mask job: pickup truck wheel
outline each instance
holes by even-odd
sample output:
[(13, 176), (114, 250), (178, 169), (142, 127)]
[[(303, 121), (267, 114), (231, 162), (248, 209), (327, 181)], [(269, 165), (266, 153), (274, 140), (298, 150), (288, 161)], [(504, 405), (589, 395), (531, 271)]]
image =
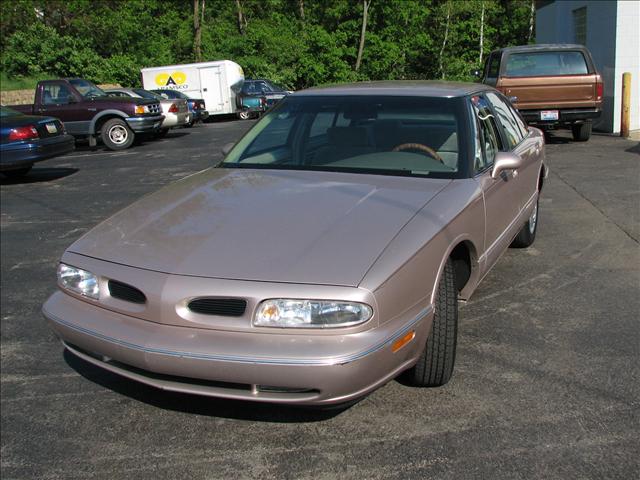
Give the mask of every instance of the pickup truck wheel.
[(101, 137), (104, 144), (109, 150), (122, 150), (130, 147), (134, 141), (135, 135), (133, 132), (128, 126), (125, 121), (119, 118), (113, 118), (103, 123), (101, 130)]
[(244, 110), (239, 112), (238, 113), (237, 115), (239, 119), (243, 120), (247, 120), (251, 118), (252, 114), (250, 111)]
[(408, 378), (414, 385), (422, 387), (435, 387), (444, 385), (449, 381), (452, 375), (455, 361), (457, 339), (458, 307), (454, 265), (449, 257), (439, 280), (438, 289), (435, 300), (435, 312), (431, 331), (427, 339), (425, 347), (416, 365), (407, 372)]
[(6, 177), (10, 179), (14, 179), (22, 177), (26, 175), (31, 169), (33, 165), (29, 165), (29, 166), (18, 169), (11, 170), (2, 172)]
[(572, 125), (572, 133), (574, 141), (584, 142), (589, 140), (591, 134), (592, 128), (592, 122), (584, 122), (586, 123)]
[(510, 245), (511, 248), (526, 248), (532, 245), (535, 239), (536, 235), (539, 217), (538, 210), (538, 201), (536, 201), (534, 208), (528, 220)]

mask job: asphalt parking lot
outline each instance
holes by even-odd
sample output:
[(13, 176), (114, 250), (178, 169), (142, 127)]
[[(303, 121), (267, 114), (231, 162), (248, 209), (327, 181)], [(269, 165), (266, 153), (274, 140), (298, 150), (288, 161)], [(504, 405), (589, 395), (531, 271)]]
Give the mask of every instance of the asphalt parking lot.
[(215, 122), (169, 133), (165, 139), (145, 143), (119, 153), (80, 147), (73, 154), (41, 163), (21, 182), (1, 180), (1, 478), (79, 478), (115, 479), (126, 478), (293, 478), (327, 479), (399, 478), (495, 479), (536, 478), (637, 478), (640, 470), (639, 404), (640, 400), (640, 147), (637, 142), (596, 134), (588, 143), (572, 143), (564, 132), (553, 135), (547, 148), (550, 171), (540, 203), (540, 222), (536, 244), (527, 250), (508, 250), (461, 312), (456, 370), (452, 381), (441, 389), (416, 389), (394, 380), (346, 411), (318, 412), (165, 393), (112, 375), (66, 354), (40, 314), (41, 305), (55, 289), (55, 266), (65, 248), (94, 225), (145, 194), (220, 160), (220, 146), (239, 137), (253, 122)]

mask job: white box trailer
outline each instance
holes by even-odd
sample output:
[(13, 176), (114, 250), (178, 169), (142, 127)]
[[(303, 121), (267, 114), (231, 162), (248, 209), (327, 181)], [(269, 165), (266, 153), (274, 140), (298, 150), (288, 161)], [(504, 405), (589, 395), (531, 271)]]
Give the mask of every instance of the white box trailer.
[(237, 113), (236, 95), (240, 90), (244, 81), (244, 73), (241, 67), (237, 63), (227, 60), (196, 63), (144, 68), (141, 71), (143, 87), (148, 90), (165, 89), (178, 90), (190, 97), (204, 99), (206, 108), (210, 115), (227, 114)]

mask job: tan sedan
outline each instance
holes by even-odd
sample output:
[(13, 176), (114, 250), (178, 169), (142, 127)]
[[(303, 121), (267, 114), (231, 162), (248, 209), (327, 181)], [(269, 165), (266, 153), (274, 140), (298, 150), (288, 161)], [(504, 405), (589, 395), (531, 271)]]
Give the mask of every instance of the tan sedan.
[(528, 247), (534, 240), (538, 223), (538, 199), (545, 175), (543, 134), (527, 126), (505, 98), (493, 88), (478, 84), (415, 82), (383, 82), (337, 86), (301, 91), (288, 96), (268, 113), (235, 145), (225, 149), (225, 159), (217, 166), (181, 180), (141, 200), (97, 226), (67, 249), (58, 268), (59, 290), (44, 304), (43, 313), (70, 352), (109, 371), (163, 389), (218, 397), (293, 404), (330, 405), (356, 400), (403, 372), (418, 386), (439, 386), (448, 382), (454, 369), (459, 299), (467, 299), (508, 246)]

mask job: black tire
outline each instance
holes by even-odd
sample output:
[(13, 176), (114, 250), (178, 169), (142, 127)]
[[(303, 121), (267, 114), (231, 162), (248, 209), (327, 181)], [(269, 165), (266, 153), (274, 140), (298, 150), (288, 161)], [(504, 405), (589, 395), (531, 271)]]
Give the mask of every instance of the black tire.
[(251, 112), (247, 110), (242, 110), (237, 113), (238, 118), (241, 120), (248, 120), (252, 118), (252, 112)]
[(592, 122), (588, 121), (581, 124), (576, 124), (572, 125), (572, 133), (574, 141), (584, 142), (589, 140), (591, 134), (592, 128)]
[(112, 118), (104, 123), (101, 128), (101, 138), (105, 146), (110, 150), (123, 150), (130, 147), (133, 143), (135, 138), (134, 132), (130, 129), (125, 121), (119, 118)]
[(456, 287), (454, 266), (452, 261), (449, 257), (439, 280), (437, 294), (435, 300), (435, 309), (432, 329), (427, 339), (425, 347), (416, 365), (408, 371), (407, 375), (412, 384), (422, 387), (437, 387), (446, 384), (450, 379), (454, 370), (457, 340), (458, 308), (458, 293)]
[(167, 134), (169, 131), (168, 127), (164, 129), (161, 129), (156, 132), (155, 134), (155, 138), (164, 138)]
[(532, 245), (535, 239), (539, 220), (538, 199), (536, 203), (531, 215), (516, 237), (515, 237), (510, 246), (512, 248), (526, 248)]
[(11, 170), (2, 172), (7, 178), (12, 179), (16, 179), (24, 176), (29, 173), (33, 165), (29, 165), (29, 166), (18, 169)]

